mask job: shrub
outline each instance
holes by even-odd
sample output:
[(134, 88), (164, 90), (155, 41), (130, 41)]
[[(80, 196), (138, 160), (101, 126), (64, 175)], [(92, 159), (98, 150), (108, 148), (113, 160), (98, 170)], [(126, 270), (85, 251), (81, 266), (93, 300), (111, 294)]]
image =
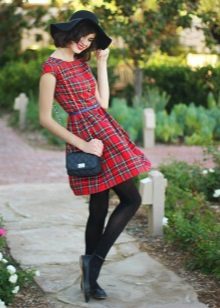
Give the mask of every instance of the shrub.
[[(220, 110), (217, 105), (210, 109), (206, 109), (202, 106), (198, 107), (193, 104), (187, 105), (183, 104), (179, 104), (174, 107), (170, 114), (164, 110), (160, 110), (159, 101), (162, 94), (163, 104), (166, 104), (166, 95), (157, 91), (156, 98), (156, 103), (153, 102), (153, 96), (151, 99), (151, 106), (157, 106), (158, 111), (156, 114), (156, 141), (167, 143), (175, 143), (184, 142), (190, 145), (210, 145), (216, 140), (220, 140)], [(114, 98), (108, 111), (122, 126), (129, 134), (133, 141), (139, 144), (143, 144), (143, 106), (147, 104), (142, 97), (141, 106), (135, 107), (128, 106), (125, 99), (118, 98)], [(37, 96), (31, 91), (29, 91), (29, 102), (27, 110), (27, 126), (28, 130), (38, 130), (42, 132), (44, 136), (48, 139), (50, 143), (63, 146), (64, 142), (60, 139), (41, 127), (39, 123), (38, 110), (38, 105)], [(66, 114), (59, 104), (54, 104), (53, 115), (55, 118), (61, 125), (66, 126)], [(14, 111), (10, 118), (10, 123), (13, 127), (18, 125), (18, 112)]]
[[(41, 126), (39, 120), (39, 108), (37, 98), (38, 97), (34, 96), (32, 92), (30, 92), (28, 98), (29, 96), (29, 102), (27, 106), (27, 112), (26, 123), (28, 131), (38, 131), (47, 139), (48, 143), (54, 145), (62, 147), (64, 147), (65, 143), (62, 139), (56, 136), (46, 129)], [(58, 104), (54, 103), (52, 113), (53, 111), (53, 116), (57, 122), (65, 127), (66, 125), (66, 121), (67, 115), (65, 112)], [(14, 112), (10, 114), (9, 123), (10, 125), (14, 127), (18, 127), (18, 120), (19, 120), (17, 111), (14, 111)]]
[(204, 272), (213, 274), (218, 278), (220, 278), (220, 266), (219, 262), (220, 256), (220, 244), (219, 239), (220, 227), (219, 220), (215, 216), (215, 215), (205, 204), (204, 200), (197, 195), (194, 195), (193, 198), (188, 199), (181, 207), (177, 207), (174, 213), (169, 215), (169, 226), (166, 230), (166, 239), (179, 248), (189, 253), (187, 265), (190, 269), (200, 269)]
[[(213, 195), (216, 190), (220, 189), (220, 184), (219, 180), (220, 176), (220, 150), (216, 147), (209, 147), (206, 151), (206, 155), (211, 154), (216, 165), (212, 168), (204, 168), (198, 165), (189, 165), (188, 163), (181, 161), (175, 161), (168, 165), (161, 165), (160, 167), (161, 171), (167, 175), (169, 179), (169, 183), (171, 183), (174, 189), (172, 192), (177, 200), (181, 200), (181, 193), (200, 193), (204, 195), (206, 200), (212, 202), (218, 201)], [(172, 197), (172, 195), (168, 195), (168, 203), (169, 201), (169, 197)], [(177, 195), (179, 191), (180, 195)], [(213, 157), (216, 156), (216, 158)]]
[(215, 125), (213, 131), (213, 136), (214, 140), (220, 140), (220, 109), (219, 107), (215, 107), (217, 108), (214, 108), (208, 111), (208, 114), (209, 118), (214, 120), (215, 121)]
[(2, 253), (0, 251), (0, 274), (1, 278), (0, 283), (0, 300), (4, 302), (7, 306), (10, 303), (12, 303), (15, 296), (19, 291), (22, 287), (28, 284), (33, 281), (33, 277), (35, 276), (35, 271), (33, 270), (25, 270), (25, 271), (18, 268), (18, 266), (14, 261), (9, 258), (4, 257)]
[(220, 180), (219, 182), (220, 176), (220, 151), (217, 146), (215, 147), (209, 147), (204, 151), (205, 157), (206, 160), (206, 156), (211, 156), (214, 163), (215, 164), (214, 168), (206, 168), (202, 170), (201, 169), (202, 176), (198, 177), (196, 181), (195, 182), (196, 188), (198, 191), (202, 191), (205, 195), (207, 200), (215, 203), (219, 201), (220, 204), (220, 198), (216, 197), (214, 192), (220, 189)]
[[(142, 107), (151, 108), (152, 108), (156, 111), (154, 112), (164, 111), (167, 104), (170, 98), (170, 97), (165, 91), (161, 91), (159, 88), (155, 87), (151, 88), (152, 87), (148, 87), (146, 92), (144, 96), (142, 97), (141, 102), (139, 102)], [(138, 104), (133, 104), (136, 105)]]
[[(155, 103), (151, 96), (150, 102), (142, 98), (138, 107), (131, 107), (127, 106), (125, 99), (121, 99), (117, 98), (113, 99), (112, 105), (109, 110), (112, 115), (123, 127), (129, 134), (132, 140), (142, 144), (142, 136), (143, 124), (142, 115), (144, 106), (150, 107), (154, 107), (157, 109), (156, 116), (156, 128), (155, 132), (157, 141), (168, 143), (173, 143), (184, 142), (189, 145), (201, 145), (205, 146), (213, 144), (214, 140), (218, 140), (219, 137), (218, 132), (220, 132), (219, 124), (220, 118), (220, 111), (217, 106), (210, 109), (207, 109), (201, 106), (196, 106), (192, 103), (188, 106), (184, 104), (179, 104), (174, 107), (170, 114), (165, 110), (161, 110), (160, 103), (159, 105), (161, 94), (157, 90), (156, 93)], [(161, 98), (163, 106), (167, 103), (167, 98), (163, 93), (163, 98)]]
[[(173, 107), (180, 102), (187, 104), (194, 102), (196, 106), (201, 105), (207, 108), (207, 97), (211, 90), (214, 100), (219, 100), (220, 67), (214, 68), (210, 66), (196, 69), (192, 69), (185, 65), (182, 58), (171, 59), (161, 56), (161, 58), (151, 59), (144, 69), (143, 93), (147, 95), (149, 88), (157, 87), (163, 92), (170, 97), (166, 107), (167, 111), (171, 111)], [(41, 65), (46, 58), (51, 54), (54, 49), (52, 46), (35, 51), (29, 49), (20, 55), (17, 61), (8, 62), (1, 70), (0, 79), (0, 108), (4, 108), (8, 110), (12, 109), (14, 98), (21, 92), (29, 93), (30, 88), (36, 95), (38, 90), (38, 82), (41, 70)], [(118, 90), (112, 87), (117, 79), (114, 71), (118, 62), (123, 60), (123, 55), (119, 50), (114, 50), (110, 56), (109, 63), (109, 78), (111, 91), (111, 99), (115, 96), (126, 99), (130, 106), (134, 95), (134, 89), (133, 85), (127, 85), (124, 89)], [(95, 62), (94, 60), (90, 62), (94, 73), (96, 74)]]
[(1, 71), (0, 78), (0, 108), (7, 110), (12, 110), (12, 105), (13, 107), (15, 97), (19, 95), (22, 91), (28, 95), (31, 90), (37, 97), (38, 91), (38, 86), (41, 69), (41, 65), (40, 61), (33, 60), (27, 63), (20, 61), (15, 62), (11, 62), (4, 66)]
[(19, 60), (23, 62), (27, 63), (31, 61), (35, 60), (39, 62), (42, 62), (46, 60), (55, 49), (55, 47), (51, 46), (47, 46), (49, 47), (44, 47), (40, 49), (35, 50), (31, 49), (27, 49), (20, 55)]
[(6, 307), (5, 305), (12, 303), (15, 296), (19, 291), (23, 287), (31, 283), (35, 275), (39, 275), (39, 272), (32, 269), (28, 269), (24, 270), (20, 269), (16, 261), (11, 258), (6, 252), (6, 241), (5, 236), (6, 230), (2, 228), (3, 222), (2, 218), (0, 218), (0, 278), (1, 276), (0, 283), (0, 307)]
[(201, 106), (196, 106), (192, 103), (188, 106), (184, 104), (176, 104), (169, 115), (166, 111), (157, 112), (157, 117), (156, 132), (157, 140), (164, 142), (171, 142), (173, 143), (178, 142), (180, 138), (188, 145), (211, 145), (214, 140), (218, 140), (220, 131), (219, 124), (220, 111), (218, 107), (215, 107), (211, 109), (207, 109)]
[(204, 150), (205, 158), (206, 160), (206, 156), (211, 156), (215, 165), (219, 170), (220, 168), (220, 152), (218, 147), (217, 146), (215, 147), (207, 147), (205, 151)]
[[(26, 93), (28, 96), (30, 92), (35, 96), (38, 96), (39, 81), (41, 73), (41, 68), (42, 64), (48, 57), (52, 52), (54, 48), (50, 47), (49, 48), (45, 48), (35, 51), (31, 50), (27, 50), (22, 54), (20, 56), (18, 60), (9, 62), (3, 67), (1, 68), (0, 81), (0, 109), (10, 111), (13, 109), (14, 99), (22, 92)], [(109, 70), (109, 79), (110, 87), (115, 82), (116, 78), (114, 71), (114, 67), (110, 65)], [(96, 74), (96, 70), (95, 63), (91, 63), (93, 70), (94, 74)]]
[(113, 99), (111, 108), (109, 109), (109, 113), (116, 119), (129, 134), (131, 139), (134, 141), (138, 141), (142, 140), (142, 108), (140, 107), (133, 108), (128, 106), (125, 100), (120, 98), (116, 98), (114, 99)]
[[(213, 274), (215, 277), (220, 278), (220, 243), (219, 239), (220, 229), (220, 215), (212, 209), (209, 201), (215, 202), (220, 205), (220, 188), (219, 184), (220, 168), (220, 151), (216, 148), (210, 148), (208, 153), (214, 153), (216, 163), (214, 168), (205, 170), (201, 167), (196, 165), (190, 165), (185, 162), (173, 162), (168, 165), (161, 165), (160, 170), (168, 180), (168, 185), (166, 193), (166, 199), (165, 210), (169, 223), (165, 230), (165, 237), (169, 242), (173, 244), (178, 248), (184, 250), (187, 254), (187, 266), (192, 269), (200, 269), (205, 272)], [(213, 197), (218, 190), (218, 198)]]
[(166, 110), (162, 111), (161, 111), (156, 114), (156, 129), (155, 131), (156, 135), (156, 139), (159, 141), (167, 143), (174, 143), (178, 142), (179, 138), (184, 136), (183, 128), (180, 125), (176, 118), (175, 114), (173, 114), (169, 115)]
[(39, 80), (41, 72), (41, 66), (42, 64), (52, 52), (54, 48), (48, 47), (50, 48), (43, 48), (37, 51), (31, 50), (27, 50), (21, 54), (17, 60), (8, 62), (1, 70), (0, 79), (0, 109), (11, 110), (13, 106), (15, 97), (19, 95), (22, 92), (26, 93), (28, 96), (30, 92), (37, 96), (38, 94), (38, 88)]
[(144, 82), (143, 86), (145, 91), (150, 86), (156, 86), (170, 95), (170, 99), (167, 106), (167, 110), (170, 111), (174, 106), (180, 102), (187, 104), (193, 102), (197, 105), (201, 105), (207, 108), (207, 97), (210, 91), (212, 91), (215, 99), (217, 99), (219, 93), (220, 75), (220, 67), (213, 68), (212, 66), (208, 66), (196, 69), (196, 70), (189, 68), (191, 67), (176, 65), (178, 66), (168, 65), (148, 65), (144, 70)]

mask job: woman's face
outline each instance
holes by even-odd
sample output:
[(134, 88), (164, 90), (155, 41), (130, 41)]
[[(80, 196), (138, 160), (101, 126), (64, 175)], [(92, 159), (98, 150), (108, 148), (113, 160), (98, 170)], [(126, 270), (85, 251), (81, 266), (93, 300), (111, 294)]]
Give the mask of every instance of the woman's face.
[(71, 48), (73, 52), (78, 54), (87, 49), (90, 47), (96, 36), (96, 34), (94, 33), (90, 33), (92, 34), (89, 34), (80, 38), (80, 39), (77, 43), (73, 41), (71, 44)]

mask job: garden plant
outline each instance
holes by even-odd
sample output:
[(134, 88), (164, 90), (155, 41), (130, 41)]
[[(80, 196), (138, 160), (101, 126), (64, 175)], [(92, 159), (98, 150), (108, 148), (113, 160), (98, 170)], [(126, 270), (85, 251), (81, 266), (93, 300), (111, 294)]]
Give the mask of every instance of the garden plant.
[(166, 198), (166, 216), (168, 219), (168, 224), (165, 228), (165, 236), (166, 240), (180, 250), (185, 254), (186, 266), (191, 269), (198, 269), (204, 272), (212, 275), (220, 280), (220, 237), (220, 180), (220, 152), (218, 148), (212, 147), (207, 150), (208, 155), (212, 155), (215, 166), (212, 168), (204, 168), (198, 165), (190, 165), (185, 162), (173, 162), (167, 165), (161, 165), (160, 169), (168, 180), (168, 184)]
[(5, 236), (7, 231), (3, 226), (3, 221), (4, 220), (0, 219), (0, 279), (0, 308), (6, 308), (8, 304), (12, 303), (17, 293), (25, 286), (29, 285), (33, 281), (33, 277), (39, 275), (39, 271), (32, 269), (26, 269), (24, 270), (20, 268), (16, 261), (12, 259), (7, 249), (6, 244), (6, 240)]

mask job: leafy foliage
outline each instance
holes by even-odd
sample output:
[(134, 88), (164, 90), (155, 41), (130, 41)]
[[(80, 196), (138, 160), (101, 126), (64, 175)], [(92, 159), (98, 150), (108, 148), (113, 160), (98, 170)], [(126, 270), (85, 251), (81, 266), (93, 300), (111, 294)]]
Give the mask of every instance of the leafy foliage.
[(41, 63), (34, 60), (27, 63), (23, 62), (24, 61), (11, 62), (4, 66), (1, 72), (0, 79), (0, 106), (6, 110), (10, 110), (14, 102), (15, 97), (22, 92), (29, 94), (30, 90), (37, 96), (38, 92), (38, 85), (40, 76), (41, 68)]
[[(7, 304), (12, 303), (15, 296), (19, 291), (23, 287), (29, 284), (33, 281), (33, 277), (36, 275), (36, 271), (34, 269), (30, 269), (22, 270), (19, 266), (17, 262), (12, 258), (10, 256), (7, 251), (6, 246), (6, 240), (5, 236), (1, 231), (0, 236), (0, 278), (1, 276), (0, 283), (0, 304), (4, 303)], [(3, 219), (4, 218), (0, 217), (0, 230), (2, 231), (3, 223)], [(4, 228), (4, 232), (8, 232), (5, 230)]]
[[(156, 141), (167, 143), (184, 143), (191, 145), (211, 145), (216, 141), (220, 140), (219, 128), (220, 114), (220, 110), (217, 105), (210, 109), (207, 109), (203, 107), (197, 107), (193, 104), (188, 105), (182, 104), (178, 104), (173, 109), (170, 114), (164, 110), (159, 111), (156, 114)], [(143, 105), (148, 105), (143, 98), (140, 107), (129, 107), (125, 99), (119, 98), (114, 98), (109, 109), (110, 114), (116, 119), (129, 134), (131, 139), (137, 143), (142, 144), (143, 136)], [(62, 146), (65, 144), (60, 139), (53, 135), (45, 129), (41, 128), (38, 117), (38, 105), (37, 98), (31, 90), (29, 93), (29, 102), (27, 110), (27, 122), (28, 130), (40, 130), (50, 143)], [(54, 104), (53, 113), (54, 117), (61, 125), (66, 126), (66, 114), (58, 104)], [(10, 124), (13, 126), (17, 126), (18, 122), (18, 113), (14, 112), (10, 118)], [(155, 105), (152, 97), (151, 107), (155, 106), (159, 110), (160, 110), (159, 100), (159, 91), (156, 96)]]
[[(26, 286), (32, 282), (35, 274), (35, 270), (22, 270), (18, 268), (18, 264), (13, 260), (9, 257), (1, 259), (0, 262), (0, 274), (1, 278), (0, 283), (0, 299), (4, 301), (7, 305), (13, 302), (15, 295), (19, 292), (20, 288)], [(9, 265), (14, 267), (16, 271), (14, 274), (10, 274), (10, 273), (7, 267), (9, 266)], [(13, 279), (14, 277), (14, 281), (12, 280), (9, 279)]]
[(112, 116), (116, 119), (129, 134), (130, 138), (134, 141), (141, 140), (142, 136), (142, 121), (139, 120), (142, 118), (142, 109), (139, 107), (134, 108), (127, 106), (126, 100), (114, 98), (112, 102), (112, 105), (109, 111)]
[[(137, 67), (140, 60), (146, 60), (152, 52), (166, 46), (170, 46), (168, 51), (172, 51), (173, 43), (177, 44), (177, 40), (170, 40), (171, 38), (176, 37), (176, 29), (180, 26), (184, 28), (190, 26), (192, 17), (192, 13), (196, 10), (197, 6), (196, 2), (177, 0), (173, 1), (169, 0), (157, 1), (141, 1), (143, 0), (133, 1), (117, 0), (115, 3), (115, 10), (109, 10), (104, 4), (103, 6), (94, 8), (98, 15), (99, 16), (105, 16), (105, 22), (113, 35), (122, 37), (128, 47), (128, 55), (134, 62)], [(109, 3), (109, 0), (104, 0), (103, 3), (105, 4)], [(184, 10), (185, 14), (181, 14)]]
[(213, 47), (220, 42), (220, 29), (219, 25), (220, 19), (220, 1), (218, 0), (210, 0), (208, 1), (204, 0), (200, 0), (200, 4), (198, 8), (197, 15), (201, 18), (202, 22), (202, 27), (205, 34), (206, 42), (207, 43), (209, 47)]
[(156, 114), (156, 137), (158, 141), (161, 141), (167, 143), (175, 143), (180, 139), (178, 138), (183, 137), (183, 130), (179, 123), (177, 121), (175, 114), (170, 115), (164, 110), (165, 111), (161, 111)]
[[(180, 27), (185, 28), (190, 27), (193, 13), (197, 7), (197, 3), (189, 0), (185, 1), (181, 0), (145, 1), (140, 0), (134, 1), (117, 0), (115, 3), (115, 10), (110, 10), (104, 5), (100, 7), (95, 7), (94, 9), (98, 16), (105, 16), (105, 23), (114, 37), (118, 37), (123, 38), (123, 48), (126, 48), (126, 56), (124, 60), (129, 58), (133, 65), (135, 82), (134, 83), (135, 96), (141, 98), (143, 85), (142, 78), (142, 73), (143, 63), (147, 62), (151, 54), (159, 50), (172, 54), (172, 52), (178, 44), (177, 28)], [(109, 3), (109, 0), (103, 0), (104, 4)]]
[(157, 139), (163, 142), (177, 142), (183, 139), (187, 145), (207, 145), (212, 144), (214, 140), (220, 140), (219, 129), (219, 122), (220, 110), (217, 106), (210, 109), (207, 109), (201, 106), (197, 107), (192, 103), (188, 106), (184, 104), (176, 104), (169, 115), (166, 111), (161, 111), (157, 113), (157, 118), (156, 133)]
[(166, 65), (157, 65), (147, 66), (144, 70), (144, 75), (143, 92), (145, 93), (146, 89), (150, 86), (154, 86), (158, 87), (161, 91), (165, 91), (170, 97), (169, 101), (167, 105), (167, 110), (170, 111), (174, 105), (180, 103), (188, 104), (193, 102), (197, 105), (201, 105), (207, 108), (207, 97), (211, 91), (214, 99), (217, 103), (219, 100), (220, 68), (220, 67), (212, 68), (214, 67), (208, 66), (204, 67), (193, 70), (189, 67), (180, 65)]
[[(220, 266), (219, 262), (220, 254), (220, 243), (219, 239), (220, 225), (220, 217), (218, 213), (211, 209), (210, 205), (207, 201), (214, 201), (213, 194), (215, 188), (219, 188), (220, 165), (217, 163), (213, 169), (204, 170), (200, 167), (196, 165), (190, 165), (184, 162), (174, 162), (168, 165), (161, 165), (160, 170), (168, 180), (168, 184), (166, 194), (166, 206), (165, 210), (169, 223), (165, 230), (166, 239), (175, 246), (187, 253), (187, 266), (191, 269), (200, 269), (204, 272), (212, 274), (220, 279)], [(213, 153), (218, 152), (218, 158), (220, 154), (219, 150), (212, 148)]]
[(157, 112), (165, 110), (167, 104), (170, 98), (170, 94), (169, 96), (165, 91), (160, 91), (159, 88), (155, 87), (147, 87), (146, 91), (144, 95), (144, 98), (142, 98), (142, 102), (141, 105), (148, 108), (152, 108)]
[(1, 19), (0, 28), (0, 38), (1, 36), (0, 45), (0, 65), (2, 66), (6, 64), (6, 63), (19, 57), (21, 53), (21, 45), (22, 33), (24, 29), (29, 29), (33, 27), (37, 27), (42, 26), (42, 18), (46, 11), (43, 7), (36, 7), (31, 9), (25, 8), (24, 1), (20, 0), (8, 1), (0, 0), (0, 21)]
[(0, 18), (1, 22), (0, 27), (0, 38), (1, 36), (0, 45), (0, 63), (1, 65), (10, 59), (14, 57), (18, 56), (22, 34), (22, 30), (25, 26), (20, 9), (22, 8), (22, 0), (16, 0), (9, 4), (2, 0), (0, 0)]
[[(34, 92), (30, 91), (28, 97), (29, 95), (29, 102), (27, 106), (27, 110), (26, 123), (28, 130), (29, 131), (37, 131), (41, 133), (45, 138), (48, 142), (49, 144), (57, 146), (64, 147), (65, 146), (65, 142), (61, 139), (53, 134), (49, 131), (41, 126), (39, 120), (39, 108), (37, 98), (33, 93)], [(67, 115), (65, 111), (57, 104), (54, 101), (53, 109), (52, 111), (54, 119), (61, 125), (65, 127), (66, 125)], [(9, 119), (9, 124), (14, 127), (17, 127), (19, 119), (17, 110), (16, 112), (15, 110), (11, 115)]]

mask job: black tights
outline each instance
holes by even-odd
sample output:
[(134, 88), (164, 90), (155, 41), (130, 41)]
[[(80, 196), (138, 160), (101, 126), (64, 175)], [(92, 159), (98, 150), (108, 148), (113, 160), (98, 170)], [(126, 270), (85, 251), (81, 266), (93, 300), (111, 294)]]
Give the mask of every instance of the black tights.
[(85, 238), (86, 242), (86, 254), (90, 255), (94, 253), (104, 259), (112, 246), (129, 221), (135, 213), (139, 207), (141, 203), (141, 198), (132, 178), (112, 188), (118, 196), (120, 201), (119, 205), (115, 208), (110, 217), (104, 230), (105, 220), (108, 212), (109, 200), (109, 190), (94, 194), (90, 195), (89, 210), (89, 217), (87, 222)]

